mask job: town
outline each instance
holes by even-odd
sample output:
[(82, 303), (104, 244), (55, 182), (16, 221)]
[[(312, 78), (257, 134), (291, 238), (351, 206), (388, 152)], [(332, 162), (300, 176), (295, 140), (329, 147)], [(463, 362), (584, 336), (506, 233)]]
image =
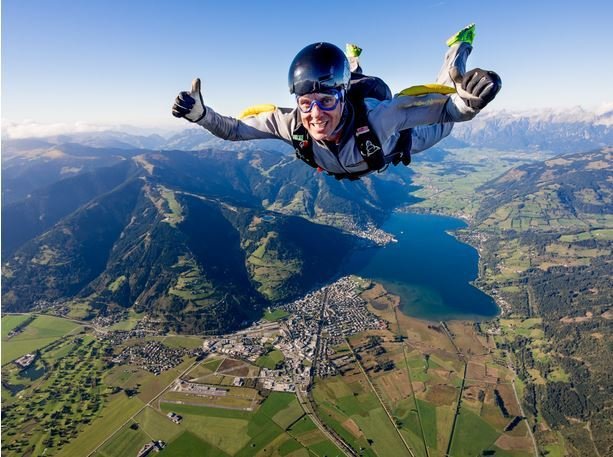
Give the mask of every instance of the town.
[(397, 242), (397, 239), (392, 235), (378, 228), (373, 224), (369, 222), (364, 229), (353, 224), (345, 229), (358, 237), (369, 241), (373, 243), (377, 246), (384, 246), (390, 243)]
[[(261, 368), (255, 383), (264, 390), (294, 392), (298, 389), (304, 392), (308, 390), (314, 376), (325, 377), (338, 373), (338, 368), (333, 361), (334, 347), (344, 342), (346, 337), (365, 330), (386, 328), (387, 323), (368, 311), (366, 301), (359, 296), (360, 289), (359, 278), (347, 276), (278, 308), (288, 316), (278, 321), (260, 320), (249, 327), (227, 335), (204, 337), (201, 349), (168, 348), (160, 341), (152, 341), (125, 346), (120, 353), (113, 357), (112, 362), (121, 365), (134, 365), (157, 375), (180, 364), (185, 356), (194, 356), (200, 359), (212, 356), (228, 357), (252, 364), (273, 350), (281, 352), (284, 360), (273, 367)], [(149, 319), (145, 318), (130, 331), (106, 331), (101, 320), (102, 327), (97, 329), (99, 338), (106, 340), (113, 346), (119, 346), (129, 340), (157, 336)], [(184, 382), (177, 384), (177, 389), (184, 391), (201, 391), (190, 384)], [(234, 385), (239, 386), (246, 382), (238, 376)]]

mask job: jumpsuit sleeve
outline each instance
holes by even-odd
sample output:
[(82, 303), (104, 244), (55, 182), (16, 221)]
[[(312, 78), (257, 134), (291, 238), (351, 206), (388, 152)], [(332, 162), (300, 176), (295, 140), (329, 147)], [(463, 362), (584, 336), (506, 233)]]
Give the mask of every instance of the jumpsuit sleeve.
[(261, 113), (257, 115), (250, 116), (244, 119), (238, 119), (216, 113), (214, 110), (207, 106), (205, 116), (197, 123), (201, 126), (216, 136), (222, 139), (232, 141), (237, 141), (259, 139), (281, 139), (291, 144), (292, 134), (295, 116), (294, 110), (286, 108), (277, 108), (273, 111)]
[[(476, 116), (479, 111), (468, 107), (461, 98), (454, 94), (450, 96), (439, 94), (429, 94), (417, 96), (397, 96), (391, 100), (373, 104), (373, 108), (368, 113), (369, 122), (376, 131), (381, 133), (381, 138), (388, 138), (403, 130), (438, 124), (451, 124), (470, 120)], [(447, 129), (441, 128), (440, 133)]]

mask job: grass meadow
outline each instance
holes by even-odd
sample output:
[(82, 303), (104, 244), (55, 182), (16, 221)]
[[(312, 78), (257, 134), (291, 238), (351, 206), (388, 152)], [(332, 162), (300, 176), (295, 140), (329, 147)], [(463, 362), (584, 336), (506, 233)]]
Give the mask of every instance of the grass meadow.
[[(2, 317), (2, 343), (1, 356), (3, 365), (12, 361), (28, 353), (35, 351), (44, 347), (81, 327), (79, 324), (62, 318), (41, 315), (35, 317), (33, 321), (28, 324), (22, 332), (8, 339), (8, 331), (10, 327), (14, 328), (24, 320), (15, 319), (24, 316), (8, 316)], [(5, 328), (5, 320), (7, 319), (6, 330)]]

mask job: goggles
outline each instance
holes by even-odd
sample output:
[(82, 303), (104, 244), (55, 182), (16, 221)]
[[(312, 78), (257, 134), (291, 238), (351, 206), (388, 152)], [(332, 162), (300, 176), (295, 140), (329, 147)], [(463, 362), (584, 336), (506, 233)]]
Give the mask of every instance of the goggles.
[(313, 108), (316, 104), (320, 110), (327, 111), (331, 111), (335, 109), (343, 98), (343, 91), (340, 90), (333, 89), (327, 92), (306, 94), (301, 96), (296, 96), (297, 105), (299, 110), (303, 113), (309, 113)]

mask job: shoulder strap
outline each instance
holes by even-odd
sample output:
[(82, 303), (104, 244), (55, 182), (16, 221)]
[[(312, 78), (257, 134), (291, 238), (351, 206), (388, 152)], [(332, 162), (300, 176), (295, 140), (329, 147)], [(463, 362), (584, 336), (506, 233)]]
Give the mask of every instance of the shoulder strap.
[(314, 168), (319, 168), (315, 161), (314, 157), (312, 141), (308, 132), (302, 124), (298, 124), (297, 128), (292, 133), (292, 143), (295, 150), (296, 157)]
[(352, 100), (355, 114), (355, 141), (361, 155), (367, 164), (370, 171), (377, 171), (385, 166), (385, 159), (381, 143), (374, 132), (370, 128), (368, 122), (366, 105), (363, 99), (359, 100)]

